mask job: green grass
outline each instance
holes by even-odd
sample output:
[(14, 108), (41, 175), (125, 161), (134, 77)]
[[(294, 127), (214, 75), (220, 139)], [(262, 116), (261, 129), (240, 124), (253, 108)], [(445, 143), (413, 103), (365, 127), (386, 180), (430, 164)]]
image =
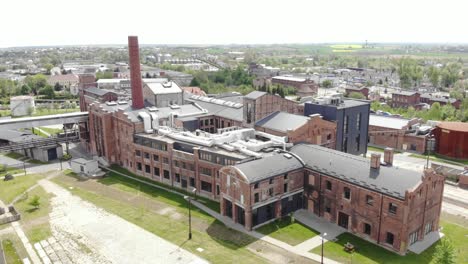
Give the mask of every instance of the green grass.
[(10, 264), (20, 264), (23, 262), (18, 254), (13, 242), (9, 239), (6, 239), (2, 241), (2, 244), (6, 260), (7, 263)]
[(39, 128), (46, 132), (50, 134), (51, 135), (55, 135), (63, 132), (63, 129), (53, 128), (45, 127), (41, 127)]
[[(337, 237), (339, 241), (325, 243), (324, 248), (324, 256), (343, 263), (361, 263), (365, 264), (376, 263), (392, 263), (409, 264), (430, 263), (431, 260), (438, 242), (433, 245), (420, 254), (418, 255), (414, 253), (410, 252), (404, 256), (399, 255), (349, 233), (344, 233)], [(468, 234), (468, 229), (452, 223), (442, 221), (443, 231), (447, 238), (451, 239), (456, 249), (458, 257), (458, 263), (468, 263), (468, 253), (466, 249), (468, 248), (468, 239), (465, 238)], [(357, 250), (352, 254), (345, 252), (343, 248), (345, 243), (351, 243), (357, 247)], [(321, 247), (317, 247), (310, 252), (320, 254), (321, 252)]]
[(296, 221), (291, 221), (291, 216), (286, 217), (275, 221), (256, 229), (256, 231), (287, 243), (294, 246), (303, 242), (319, 234), (319, 232), (307, 227), (301, 223)]
[[(140, 188), (141, 191), (147, 194), (164, 198), (166, 202), (173, 202), (186, 204), (185, 200), (182, 196), (156, 188), (122, 176), (115, 173), (109, 173), (107, 178), (100, 179), (101, 183), (108, 184), (106, 185), (112, 184), (116, 181), (121, 184), (133, 188), (135, 187)], [(175, 188), (152, 180), (144, 177), (139, 176), (123, 168), (112, 164), (111, 169), (149, 183), (169, 189), (176, 191), (185, 195), (193, 196), (193, 194), (187, 192), (181, 189)], [(196, 196), (197, 200), (216, 212), (220, 212), (220, 207), (219, 202), (214, 201), (200, 196)]]
[(0, 165), (1, 169), (0, 170), (0, 177), (3, 176), (4, 176), (9, 173), (13, 175), (19, 173), (24, 173), (24, 169), (22, 168), (12, 167), (6, 166), (6, 170), (5, 168), (4, 165)]
[(10, 152), (4, 155), (6, 156), (13, 159), (19, 159), (24, 157), (24, 155), (14, 152)]
[(25, 229), (25, 233), (29, 240), (29, 242), (33, 244), (42, 240), (49, 238), (52, 234), (51, 230), (50, 225), (49, 223), (43, 223), (41, 224), (35, 225), (31, 227), (31, 226), (25, 227), (27, 226), (23, 226), (23, 229)]
[[(442, 157), (438, 155), (430, 155), (429, 158), (430, 160), (438, 162), (450, 164), (460, 166), (468, 165), (468, 160), (458, 160), (445, 157)], [(427, 159), (427, 157), (426, 155), (418, 154), (410, 154), (409, 156), (411, 157), (423, 159)]]
[(47, 135), (40, 130), (36, 128), (36, 129), (33, 130), (33, 134), (37, 135), (44, 138), (48, 138), (48, 135)]
[[(50, 209), (50, 201), (49, 201), (52, 196), (53, 195), (48, 193), (40, 186), (38, 186), (29, 192), (27, 197), (25, 197), (19, 201), (15, 204), (15, 208), (21, 213), (21, 219), (22, 223), (27, 225), (29, 221), (39, 218), (48, 216)], [(35, 195), (40, 196), (40, 205), (37, 209), (28, 204)]]
[(0, 198), (4, 203), (8, 204), (12, 202), (14, 198), (26, 191), (30, 187), (34, 185), (38, 180), (43, 178), (43, 175), (35, 174), (31, 174), (24, 176), (16, 177), (12, 180), (8, 181), (0, 181)]
[[(76, 186), (69, 191), (83, 199), (95, 204), (100, 207), (159, 236), (164, 239), (176, 244), (189, 251), (204, 258), (213, 263), (262, 263), (266, 262), (245, 248), (249, 244), (256, 240), (252, 237), (228, 228), (223, 224), (211, 217), (200, 217), (200, 214), (194, 213), (192, 216), (193, 220), (192, 230), (193, 236), (192, 240), (187, 240), (188, 231), (186, 215), (185, 217), (176, 221), (168, 215), (162, 215), (135, 205), (130, 201), (126, 202), (116, 200)], [(53, 179), (54, 182), (66, 188), (70, 187), (69, 183), (63, 181), (62, 176)], [(136, 192), (131, 190), (129, 185), (121, 190), (130, 194)], [(167, 207), (178, 207), (176, 203), (167, 203)], [(199, 252), (195, 249), (200, 248), (204, 248), (204, 252)], [(151, 198), (161, 201), (157, 195)], [(200, 227), (207, 224), (206, 228)]]
[(362, 45), (356, 44), (338, 44), (334, 45), (329, 46), (333, 49), (361, 49), (363, 48)]

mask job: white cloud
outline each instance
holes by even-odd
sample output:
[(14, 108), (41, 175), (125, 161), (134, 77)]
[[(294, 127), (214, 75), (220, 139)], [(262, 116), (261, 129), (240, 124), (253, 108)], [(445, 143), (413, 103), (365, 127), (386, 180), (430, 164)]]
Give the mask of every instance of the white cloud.
[(309, 43), (332, 42), (362, 42), (367, 39), (372, 42), (464, 42), (468, 42), (466, 27), (468, 23), (464, 13), (468, 4), (463, 0), (411, 0), (391, 0), (383, 1), (373, 0), (335, 1), (299, 0), (244, 0), (232, 1), (210, 0), (167, 0), (163, 1), (125, 0), (87, 0), (73, 1), (47, 0), (6, 0), (0, 6), (1, 13), (0, 20), (1, 29), (0, 47), (15, 46), (125, 43), (128, 34), (138, 34), (141, 43), (154, 44), (265, 43)]

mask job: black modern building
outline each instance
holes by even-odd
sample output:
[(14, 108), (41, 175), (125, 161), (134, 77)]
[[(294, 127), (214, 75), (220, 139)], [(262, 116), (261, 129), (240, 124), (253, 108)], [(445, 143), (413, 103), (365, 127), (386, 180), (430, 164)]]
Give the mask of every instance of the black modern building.
[(367, 152), (368, 136), (368, 131), (370, 108), (370, 104), (368, 101), (358, 100), (344, 100), (339, 96), (335, 96), (333, 97), (319, 98), (312, 102), (306, 102), (304, 108), (304, 115), (309, 116), (317, 113), (323, 116), (323, 119), (330, 121), (336, 121), (337, 125), (336, 144), (335, 149), (346, 153), (357, 155), (365, 154)]

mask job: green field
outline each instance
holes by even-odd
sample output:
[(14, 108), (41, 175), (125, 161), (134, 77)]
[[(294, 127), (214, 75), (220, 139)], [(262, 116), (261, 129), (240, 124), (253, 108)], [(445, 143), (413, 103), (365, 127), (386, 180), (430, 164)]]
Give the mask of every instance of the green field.
[(329, 46), (333, 49), (362, 49), (363, 47), (362, 45), (356, 44), (338, 44), (334, 45)]
[[(174, 196), (175, 194), (153, 187), (141, 184), (113, 175), (98, 182), (92, 181), (83, 182), (71, 175), (57, 177), (51, 180), (67, 189), (73, 185), (72, 193), (90, 202), (171, 242), (176, 244), (189, 251), (204, 258), (213, 263), (262, 263), (266, 261), (244, 248), (256, 240), (247, 235), (229, 228), (211, 216), (196, 208), (192, 208), (192, 230), (193, 236), (192, 240), (187, 240), (188, 230), (187, 224), (188, 220), (188, 203), (180, 196)], [(160, 214), (161, 207), (173, 213), (170, 214)], [(173, 218), (175, 213), (179, 218), (176, 222)], [(204, 252), (199, 252), (196, 248), (203, 248)]]
[[(402, 256), (362, 239), (349, 233), (344, 233), (337, 237), (337, 242), (327, 242), (324, 246), (324, 256), (343, 263), (350, 263), (375, 264), (379, 263), (404, 264), (409, 264), (430, 263), (436, 246), (439, 242), (433, 245), (419, 255), (409, 252), (406, 256)], [(468, 251), (466, 250), (468, 247), (468, 229), (453, 223), (441, 221), (443, 228), (442, 232), (452, 241), (457, 252), (458, 259), (458, 263), (468, 263)], [(348, 242), (358, 247), (353, 254), (344, 251), (344, 244)], [(317, 247), (311, 251), (312, 253), (321, 254), (321, 247)]]
[(16, 177), (12, 180), (8, 181), (0, 181), (0, 198), (4, 203), (8, 204), (12, 202), (14, 198), (23, 193), (30, 187), (34, 185), (40, 179), (44, 177), (43, 175), (35, 174), (31, 174), (24, 176)]
[(294, 246), (299, 244), (319, 234), (319, 232), (312, 229), (306, 226), (301, 223), (296, 221), (292, 221), (290, 216), (275, 221), (256, 229), (256, 231), (287, 243)]

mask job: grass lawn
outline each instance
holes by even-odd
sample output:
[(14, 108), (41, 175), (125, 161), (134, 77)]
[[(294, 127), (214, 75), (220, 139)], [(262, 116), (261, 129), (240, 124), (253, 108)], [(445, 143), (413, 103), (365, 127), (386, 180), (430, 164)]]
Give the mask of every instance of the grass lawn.
[(22, 168), (12, 167), (8, 167), (7, 165), (6, 169), (2, 166), (4, 165), (0, 165), (2, 168), (0, 171), (0, 177), (3, 176), (4, 176), (8, 173), (9, 173), (13, 175), (19, 173), (24, 173), (24, 169)]
[(4, 239), (6, 240), (2, 240), (2, 244), (6, 260), (7, 263), (10, 264), (20, 264), (23, 262), (18, 254), (16, 249), (12, 240), (8, 239)]
[(47, 222), (48, 223), (43, 223), (32, 226), (24, 226), (23, 224), (23, 229), (31, 244), (33, 244), (42, 240), (49, 238), (52, 234), (50, 226), (51, 225)]
[(24, 192), (30, 187), (34, 185), (38, 180), (45, 176), (38, 174), (30, 174), (25, 176), (16, 177), (12, 180), (8, 181), (0, 181), (0, 198), (4, 203), (8, 204), (12, 202), (14, 198)]
[[(134, 199), (114, 199), (83, 187), (74, 186), (70, 191), (75, 195), (94, 204), (167, 240), (213, 263), (264, 263), (265, 260), (257, 256), (245, 248), (249, 244), (255, 241), (255, 239), (247, 235), (228, 228), (223, 224), (210, 216), (196, 211), (192, 214), (192, 230), (193, 236), (192, 240), (187, 240), (188, 233), (187, 218), (187, 209), (179, 210), (187, 206), (187, 202), (182, 197), (162, 191), (152, 187), (151, 193), (145, 193), (146, 199), (155, 200), (166, 203), (167, 208), (175, 209), (178, 213), (185, 212), (180, 219), (175, 220), (168, 214), (160, 214), (150, 209), (135, 205), (132, 201)], [(130, 197), (135, 194), (135, 185), (128, 185), (128, 183), (115, 181), (119, 179), (115, 175), (100, 181), (104, 188), (109, 188), (115, 184), (120, 186), (114, 186), (118, 191), (122, 193), (121, 197)], [(68, 176), (60, 176), (51, 180), (63, 187), (69, 189), (71, 182), (65, 178)], [(203, 253), (196, 250), (199, 247), (204, 249)], [(140, 192), (144, 192), (145, 188), (142, 184)], [(109, 183), (109, 187), (104, 186)]]
[[(174, 205), (186, 204), (187, 202), (179, 195), (170, 192), (164, 191), (128, 178), (122, 176), (115, 173), (108, 173), (107, 177), (99, 181), (102, 183), (108, 185), (112, 185), (118, 183), (117, 187), (122, 188), (126, 186), (136, 192), (135, 187), (146, 194), (164, 199), (164, 202), (172, 203)], [(176, 188), (154, 181), (150, 179), (139, 176), (119, 166), (114, 165), (110, 168), (119, 172), (133, 177), (146, 182), (182, 193), (193, 196), (193, 194), (190, 194), (180, 189)], [(219, 203), (200, 196), (196, 196), (197, 200), (204, 204), (211, 209), (217, 212), (221, 211)], [(165, 195), (160, 195), (162, 193)]]
[[(405, 256), (401, 256), (353, 235), (349, 233), (345, 233), (337, 237), (339, 241), (325, 243), (324, 248), (324, 256), (343, 263), (400, 263), (412, 263), (416, 264), (423, 263), (429, 263), (432, 259), (437, 242), (419, 255), (410, 252)], [(450, 239), (452, 240), (457, 252), (458, 259), (458, 263), (468, 263), (468, 253), (466, 250), (468, 247), (468, 241), (465, 236), (468, 236), (468, 229), (452, 223), (441, 221), (443, 228), (442, 232)], [(349, 242), (357, 247), (357, 251), (352, 254), (343, 251), (344, 244)], [(321, 254), (321, 247), (318, 247), (310, 251), (317, 254)]]
[(51, 135), (53, 135), (58, 134), (63, 132), (63, 129), (53, 128), (45, 127), (41, 127), (39, 128), (46, 132), (50, 134)]
[(19, 159), (24, 157), (23, 155), (15, 152), (10, 152), (4, 155), (6, 156), (13, 159)]
[(290, 215), (282, 219), (277, 220), (266, 225), (259, 227), (256, 231), (287, 243), (294, 246), (303, 242), (319, 234), (319, 232), (312, 229), (308, 227), (297, 221), (292, 222)]
[[(50, 209), (50, 199), (52, 196), (52, 194), (46, 192), (41, 186), (38, 186), (29, 192), (27, 197), (15, 203), (15, 207), (21, 214), (21, 220), (22, 224), (27, 225), (31, 221), (38, 218), (47, 217), (49, 213)], [(28, 204), (36, 194), (40, 199), (40, 205), (37, 209)]]

